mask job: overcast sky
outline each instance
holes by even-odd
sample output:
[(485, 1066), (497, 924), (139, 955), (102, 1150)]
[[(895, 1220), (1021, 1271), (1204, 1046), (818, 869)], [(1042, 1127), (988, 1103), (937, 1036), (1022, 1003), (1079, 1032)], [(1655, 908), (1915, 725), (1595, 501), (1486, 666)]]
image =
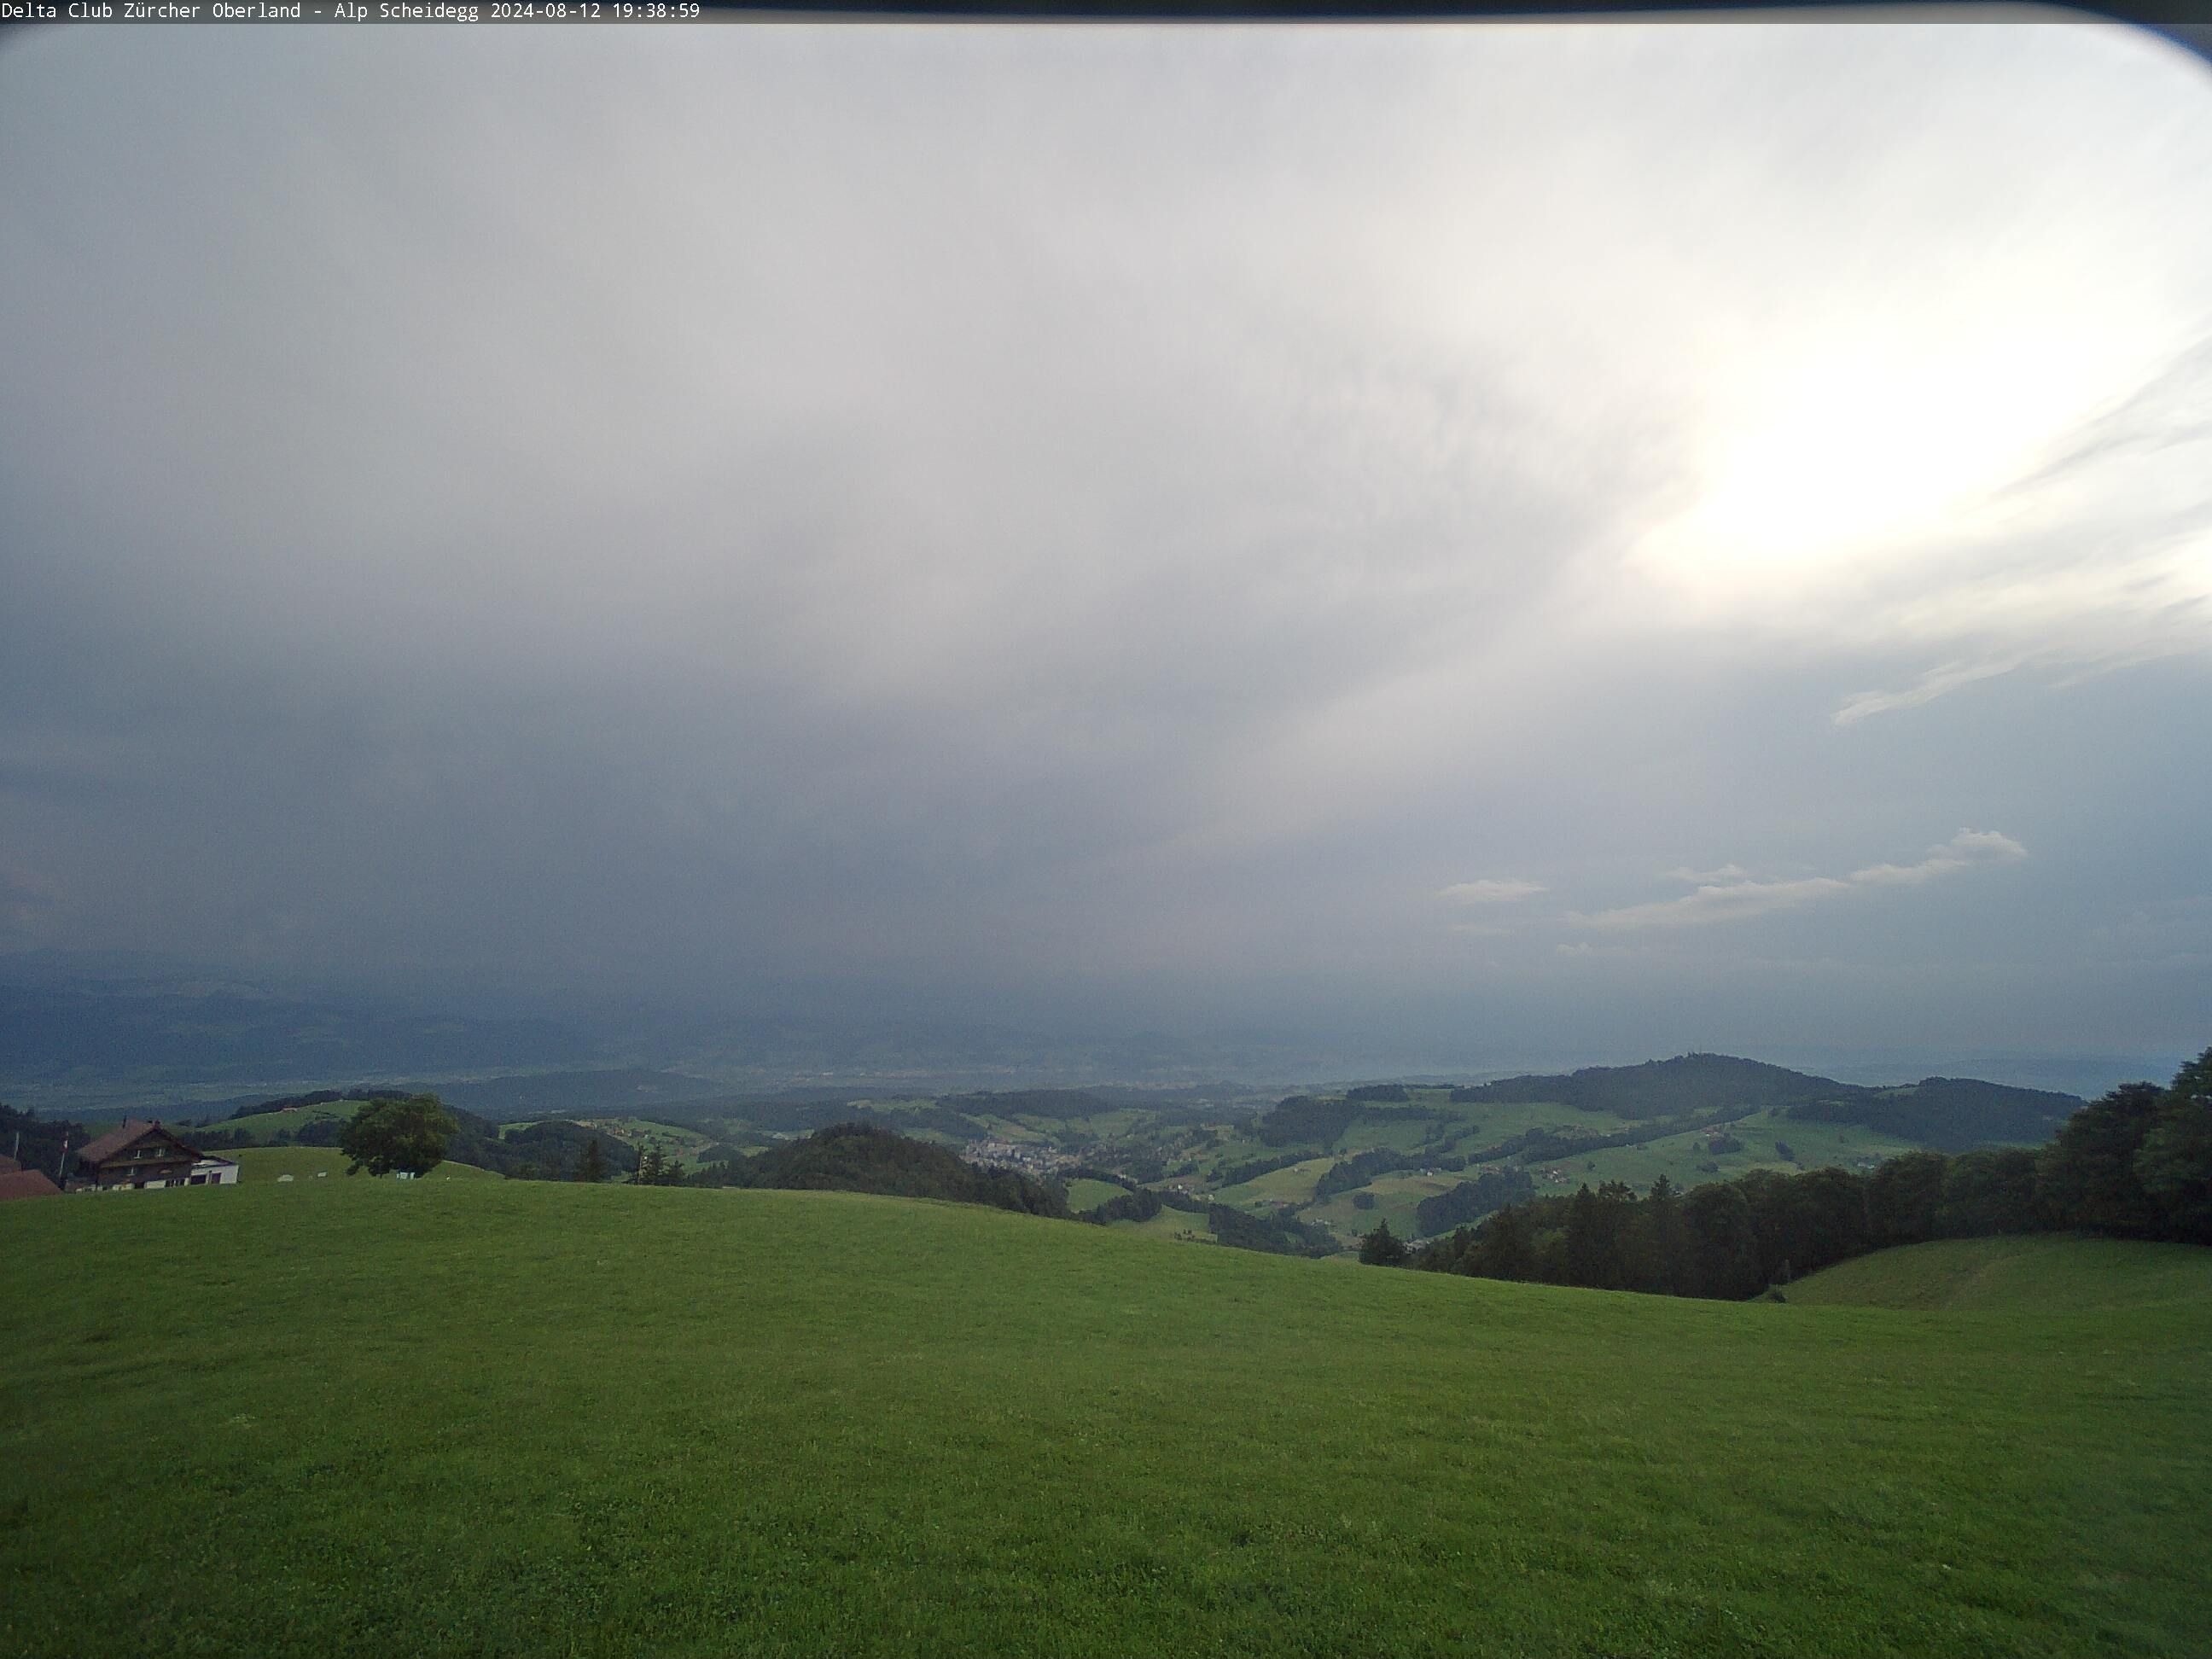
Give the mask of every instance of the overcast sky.
[(1396, 28), (728, 27), (684, 32), (70, 31), (15, 40), (0, 67), (0, 951), (149, 949), (279, 975), (341, 970), (395, 987), (539, 988), (1079, 1025), (1302, 1023), (1467, 1054), (1798, 1046), (2197, 1050), (2212, 1032), (2212, 70), (2163, 41), (2106, 26), (1663, 24)]

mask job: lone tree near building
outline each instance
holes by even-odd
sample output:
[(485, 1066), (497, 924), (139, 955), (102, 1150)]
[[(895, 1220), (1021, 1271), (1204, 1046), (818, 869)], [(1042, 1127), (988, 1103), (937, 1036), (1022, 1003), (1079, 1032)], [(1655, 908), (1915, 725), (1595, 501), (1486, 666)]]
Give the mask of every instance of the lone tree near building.
[(399, 1098), (380, 1098), (364, 1103), (340, 1133), (339, 1148), (349, 1159), (349, 1176), (365, 1169), (374, 1176), (401, 1170), (418, 1176), (442, 1162), (447, 1144), (459, 1126), (434, 1094)]

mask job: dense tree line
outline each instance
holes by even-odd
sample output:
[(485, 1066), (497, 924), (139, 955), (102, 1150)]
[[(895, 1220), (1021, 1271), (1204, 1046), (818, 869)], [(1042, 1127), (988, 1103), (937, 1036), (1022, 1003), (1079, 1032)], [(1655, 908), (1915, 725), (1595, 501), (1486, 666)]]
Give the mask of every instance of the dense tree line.
[(1849, 1094), (1852, 1086), (1756, 1061), (1712, 1054), (1694, 1054), (1628, 1066), (1586, 1068), (1569, 1074), (1528, 1074), (1453, 1090), (1451, 1098), (1456, 1103), (1560, 1103), (1575, 1109), (1632, 1118), (1675, 1116), (1724, 1103), (1742, 1106), (1747, 1111)]
[(1319, 1257), (1332, 1255), (1342, 1247), (1326, 1229), (1286, 1214), (1255, 1215), (1220, 1204), (1207, 1205), (1206, 1213), (1209, 1229), (1222, 1243), (1237, 1248), (1268, 1253)]
[[(219, 1152), (259, 1146), (289, 1146), (334, 1147), (340, 1145), (348, 1117), (317, 1117), (305, 1119), (295, 1125), (285, 1125), (263, 1136), (253, 1128), (227, 1125), (189, 1128), (184, 1133), (191, 1144), (203, 1151)], [(402, 1097), (362, 1097), (364, 1105), (380, 1099), (398, 1098)]]
[(1596, 1152), (1638, 1146), (1679, 1134), (1722, 1127), (1734, 1123), (1759, 1109), (1732, 1105), (1684, 1118), (1669, 1118), (1605, 1134), (1582, 1135), (1531, 1128), (1516, 1143), (1507, 1143), (1512, 1153), (1526, 1164), (1569, 1159)]
[(2126, 1084), (2073, 1114), (2043, 1148), (1987, 1148), (1954, 1155), (1923, 1150), (1891, 1159), (1864, 1176), (1832, 1167), (1791, 1175), (1765, 1170), (1681, 1193), (1663, 1177), (1643, 1197), (1621, 1182), (1510, 1206), (1423, 1249), (1412, 1258), (1414, 1267), (1502, 1279), (1726, 1298), (1747, 1297), (1799, 1274), (1872, 1250), (1942, 1237), (2075, 1230), (2120, 1237), (2212, 1243), (2212, 1048), (2160, 1089), (2151, 1084)]
[[(517, 1179), (570, 1179), (583, 1167), (587, 1149), (599, 1137), (580, 1123), (550, 1118), (524, 1127), (509, 1129), (482, 1115), (447, 1103), (436, 1095), (362, 1086), (343, 1090), (324, 1090), (251, 1103), (234, 1109), (224, 1122), (191, 1130), (188, 1139), (203, 1151), (219, 1152), (259, 1146), (343, 1148), (351, 1126), (362, 1115), (405, 1101), (428, 1101), (453, 1121), (442, 1157)], [(357, 1109), (349, 1117), (307, 1117), (262, 1135), (258, 1126), (241, 1122), (296, 1109), (355, 1103)], [(598, 1159), (604, 1173), (626, 1174), (638, 1168), (639, 1152), (618, 1140), (601, 1140)]]
[(629, 1176), (641, 1166), (640, 1150), (611, 1136), (603, 1136), (581, 1124), (562, 1119), (550, 1119), (505, 1131), (477, 1115), (450, 1108), (461, 1127), (447, 1154), (455, 1161), (475, 1164), (516, 1179), (591, 1179), (587, 1165), (597, 1163), (600, 1179)]
[(1480, 1170), (1474, 1179), (1462, 1182), (1449, 1190), (1422, 1200), (1416, 1208), (1416, 1223), (1421, 1236), (1429, 1236), (1468, 1224), (1509, 1204), (1534, 1197), (1534, 1182), (1525, 1170)]
[[(1376, 1148), (1338, 1161), (1320, 1176), (1316, 1186), (1316, 1200), (1325, 1200), (1338, 1194), (1364, 1188), (1376, 1176), (1410, 1167), (1423, 1167), (1422, 1159), (1391, 1148)], [(1453, 1167), (1464, 1169), (1463, 1159)]]
[(1079, 1219), (1103, 1225), (1123, 1220), (1141, 1222), (1158, 1215), (1164, 1207), (1160, 1194), (1147, 1188), (1126, 1189), (1118, 1196), (1080, 1213)]
[(1992, 1141), (2045, 1139), (2081, 1105), (2074, 1097), (2054, 1092), (2026, 1090), (1972, 1079), (1930, 1077), (1908, 1087), (1885, 1091), (1859, 1091), (1847, 1098), (1814, 1101), (1789, 1108), (1787, 1115), (1797, 1120), (1858, 1123), (1942, 1151), (1962, 1151)]
[(687, 1184), (801, 1190), (842, 1190), (974, 1203), (1065, 1219), (1070, 1215), (1063, 1191), (1009, 1170), (974, 1166), (935, 1144), (908, 1139), (875, 1123), (854, 1121), (825, 1127), (800, 1140), (785, 1143), (749, 1158), (711, 1164), (688, 1177)]
[(1102, 1224), (1124, 1220), (1147, 1221), (1167, 1208), (1204, 1217), (1206, 1227), (1223, 1245), (1261, 1252), (1316, 1257), (1334, 1254), (1340, 1247), (1328, 1231), (1286, 1213), (1257, 1215), (1228, 1206), (1204, 1201), (1176, 1191), (1130, 1187), (1117, 1197), (1079, 1215), (1079, 1220)]
[(1118, 1221), (1144, 1221), (1158, 1215), (1164, 1207), (1200, 1212), (1206, 1207), (1204, 1202), (1176, 1191), (1154, 1191), (1117, 1172), (1091, 1165), (1076, 1165), (1065, 1172), (1066, 1181), (1092, 1180), (1121, 1188), (1120, 1195), (1079, 1213), (1076, 1219), (1104, 1225)]
[(1064, 1180), (1070, 1181), (1091, 1180), (1121, 1187), (1127, 1190), (1134, 1190), (1139, 1183), (1116, 1170), (1090, 1164), (1077, 1164), (1064, 1170)]
[(1263, 1144), (1273, 1146), (1313, 1144), (1324, 1147), (1333, 1145), (1362, 1113), (1357, 1102), (1306, 1096), (1292, 1096), (1286, 1097), (1255, 1121), (1255, 1133)]
[(1213, 1183), (1218, 1188), (1237, 1186), (1305, 1161), (1312, 1155), (1309, 1151), (1301, 1150), (1285, 1154), (1219, 1166), (1213, 1174)]
[(0, 1154), (13, 1152), (24, 1169), (40, 1170), (57, 1179), (64, 1148), (79, 1148), (93, 1137), (93, 1132), (83, 1125), (70, 1120), (41, 1118), (34, 1109), (17, 1109), (0, 1102)]
[(1555, 1103), (1588, 1112), (1605, 1111), (1632, 1120), (1683, 1119), (1695, 1115), (1723, 1121), (1766, 1109), (1810, 1120), (1861, 1123), (1945, 1151), (1995, 1142), (2044, 1140), (2082, 1103), (2069, 1096), (1967, 1079), (1936, 1078), (1891, 1087), (1867, 1087), (1726, 1055), (1695, 1054), (1631, 1066), (1589, 1068), (1568, 1074), (1525, 1075), (1452, 1091), (1456, 1104)]
[(279, 1128), (264, 1142), (255, 1139), (251, 1130), (194, 1130), (191, 1143), (210, 1151), (259, 1145), (338, 1147), (357, 1164), (374, 1168), (371, 1161), (357, 1155), (356, 1126), (398, 1105), (441, 1115), (447, 1125), (439, 1158), (474, 1165), (510, 1178), (592, 1181), (633, 1174), (641, 1163), (637, 1149), (570, 1121), (553, 1119), (509, 1130), (474, 1113), (449, 1105), (434, 1094), (403, 1095), (370, 1091), (348, 1091), (343, 1094), (329, 1091), (258, 1105), (246, 1116), (283, 1109), (285, 1104), (307, 1106), (359, 1101), (352, 1116), (310, 1119), (294, 1127)]
[(1450, 1173), (1461, 1172), (1482, 1155), (1441, 1155), (1433, 1143), (1407, 1152), (1390, 1148), (1376, 1148), (1339, 1160), (1317, 1179), (1316, 1200), (1325, 1200), (1338, 1194), (1364, 1188), (1376, 1176), (1408, 1170), (1436, 1170)]

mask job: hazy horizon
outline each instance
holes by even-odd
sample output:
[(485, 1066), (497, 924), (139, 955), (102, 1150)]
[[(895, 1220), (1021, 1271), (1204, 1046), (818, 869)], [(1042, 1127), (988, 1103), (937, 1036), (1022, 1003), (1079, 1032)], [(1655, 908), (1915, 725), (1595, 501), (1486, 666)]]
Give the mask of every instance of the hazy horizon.
[(0, 966), (143, 952), (270, 982), (488, 1007), (639, 1007), (866, 1031), (918, 1022), (1111, 1043), (1149, 1031), (1217, 1048), (1261, 1032), (1351, 1058), (1616, 1063), (1678, 1054), (2173, 1058), (2212, 1041), (2212, 72), (2171, 44), (2114, 25), (1623, 24), (1150, 27), (738, 24), (687, 34), (68, 31), (0, 52)]

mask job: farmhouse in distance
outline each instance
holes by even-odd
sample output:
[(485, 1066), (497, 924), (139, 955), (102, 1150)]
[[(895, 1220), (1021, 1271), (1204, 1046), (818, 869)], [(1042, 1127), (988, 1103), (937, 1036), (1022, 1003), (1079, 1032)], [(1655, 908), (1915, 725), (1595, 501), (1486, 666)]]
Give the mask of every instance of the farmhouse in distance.
[(128, 1120), (118, 1127), (87, 1143), (76, 1154), (64, 1184), (69, 1191), (157, 1188), (172, 1186), (237, 1183), (240, 1166), (234, 1160), (201, 1152), (164, 1127), (160, 1121)]

